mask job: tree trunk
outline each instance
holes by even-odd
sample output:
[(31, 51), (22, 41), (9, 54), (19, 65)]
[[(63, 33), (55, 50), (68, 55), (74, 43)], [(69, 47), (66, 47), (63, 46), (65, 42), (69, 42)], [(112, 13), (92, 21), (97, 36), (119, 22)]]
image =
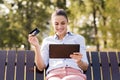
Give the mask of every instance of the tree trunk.
[(98, 31), (96, 23), (96, 9), (94, 4), (93, 9), (93, 21), (94, 29), (95, 33), (94, 31), (95, 35), (95, 39), (96, 51), (99, 51), (99, 47), (100, 47), (98, 39)]

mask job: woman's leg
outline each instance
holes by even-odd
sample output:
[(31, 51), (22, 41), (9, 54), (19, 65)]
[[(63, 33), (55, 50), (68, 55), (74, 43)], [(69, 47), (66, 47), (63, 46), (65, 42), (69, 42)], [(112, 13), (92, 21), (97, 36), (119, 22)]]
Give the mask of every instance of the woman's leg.
[(61, 68), (50, 71), (46, 78), (48, 80), (86, 80), (86, 75), (82, 73), (78, 70), (71, 68), (67, 68), (69, 67), (65, 68)]
[(62, 80), (58, 77), (49, 77), (51, 78), (47, 79), (48, 80)]
[(69, 76), (65, 76), (62, 80), (87, 80), (81, 76), (77, 75), (67, 75)]

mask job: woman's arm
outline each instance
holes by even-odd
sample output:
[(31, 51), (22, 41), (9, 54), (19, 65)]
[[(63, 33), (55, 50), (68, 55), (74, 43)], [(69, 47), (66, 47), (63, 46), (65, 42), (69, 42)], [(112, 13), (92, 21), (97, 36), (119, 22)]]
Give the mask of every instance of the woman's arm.
[(77, 62), (78, 66), (84, 71), (86, 71), (88, 67), (88, 64), (85, 62), (81, 60), (80, 60), (78, 61)]
[(39, 46), (35, 48), (35, 62), (37, 66), (37, 68), (41, 71), (43, 71), (45, 68), (46, 67), (43, 60), (42, 59), (40, 51), (40, 46)]
[(34, 48), (35, 54), (35, 62), (37, 67), (40, 71), (44, 70), (46, 66), (45, 65), (43, 60), (42, 59), (41, 55), (39, 42), (36, 36), (33, 36), (29, 35), (28, 38), (28, 40), (30, 43), (31, 44), (36, 48)]

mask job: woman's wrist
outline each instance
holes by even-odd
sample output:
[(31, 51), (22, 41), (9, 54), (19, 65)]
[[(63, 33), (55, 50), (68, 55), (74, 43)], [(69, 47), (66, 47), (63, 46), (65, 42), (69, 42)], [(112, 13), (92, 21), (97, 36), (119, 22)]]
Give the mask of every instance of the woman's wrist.
[(83, 63), (83, 61), (81, 60), (77, 62), (78, 65), (82, 65)]
[(77, 63), (80, 68), (85, 71), (87, 70), (88, 64), (81, 60)]
[(78, 66), (82, 69), (84, 66), (84, 62), (81, 60), (77, 62)]
[(38, 44), (34, 44), (36, 45), (32, 45), (37, 49), (38, 47), (40, 50), (40, 45)]

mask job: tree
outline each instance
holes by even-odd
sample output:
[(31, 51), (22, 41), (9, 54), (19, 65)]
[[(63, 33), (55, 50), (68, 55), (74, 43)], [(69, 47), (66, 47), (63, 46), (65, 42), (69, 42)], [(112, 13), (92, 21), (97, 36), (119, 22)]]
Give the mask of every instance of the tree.
[[(12, 31), (13, 31), (13, 28), (15, 31), (16, 29), (19, 34), (16, 36), (14, 36), (17, 41), (17, 43), (24, 44), (26, 48), (26, 49), (30, 49), (30, 46), (27, 40), (28, 36), (28, 33), (33, 29), (36, 27), (38, 27), (42, 32), (40, 34), (41, 36), (45, 34), (46, 30), (49, 29), (46, 25), (48, 24), (49, 16), (49, 14), (47, 10), (49, 9), (49, 7), (50, 3), (45, 2), (45, 0), (40, 1), (38, 0), (29, 0), (23, 1), (15, 0), (14, 3), (9, 3), (5, 2), (5, 5), (9, 8), (10, 12), (8, 16), (8, 20), (10, 24), (11, 25), (9, 25)], [(41, 42), (42, 37), (39, 37), (39, 38)], [(18, 40), (20, 39), (21, 41)]]
[(108, 3), (107, 5), (106, 3), (106, 11), (108, 14), (108, 21), (109, 25), (108, 23), (109, 27), (109, 31), (111, 36), (110, 37), (111, 40), (110, 41), (109, 45), (107, 46), (109, 46), (116, 49), (120, 49), (120, 44), (119, 46), (120, 42), (119, 38), (120, 36), (120, 25), (119, 27), (120, 23), (120, 17), (119, 13), (120, 15), (120, 10), (119, 5), (120, 7), (120, 1), (118, 0), (114, 0), (116, 1), (109, 0)]
[(119, 24), (120, 24), (119, 20), (120, 18), (120, 14), (119, 16), (120, 12), (120, 7), (119, 9), (120, 1), (119, 0), (115, 0), (115, 1), (110, 0), (108, 1), (103, 1), (102, 3), (101, 12), (101, 16), (102, 18), (100, 20), (100, 29), (102, 33), (102, 37), (104, 41), (104, 47), (107, 48), (113, 48), (120, 49), (119, 46), (119, 42), (120, 44), (119, 38), (118, 40), (120, 33), (119, 32), (120, 28)]
[(3, 3), (3, 0), (0, 0), (0, 3)]
[[(105, 1), (107, 0), (39, 0), (15, 0), (13, 1), (8, 3), (7, 0), (0, 0), (0, 4), (4, 2), (4, 4), (9, 10), (7, 14), (4, 13), (0, 14), (0, 37), (1, 35), (0, 42), (0, 47), (3, 48), (7, 47), (11, 48), (15, 46), (21, 47), (19, 46), (23, 44), (24, 44), (26, 49), (30, 49), (30, 45), (27, 40), (27, 37), (30, 31), (36, 27), (38, 27), (40, 30), (41, 31), (39, 35), (38, 36), (40, 43), (44, 37), (49, 35), (54, 32), (53, 31), (53, 30), (50, 23), (50, 17), (52, 12), (57, 8), (62, 8), (66, 10), (69, 17), (69, 27), (71, 31), (75, 33), (82, 34), (86, 39), (87, 45), (96, 45), (96, 51), (97, 49), (98, 51), (100, 46), (104, 46), (104, 48), (111, 48), (120, 49), (120, 39), (119, 41), (120, 33), (120, 14), (120, 7), (119, 9), (120, 1), (118, 0), (114, 0), (116, 1), (111, 0)], [(1, 8), (0, 6), (0, 10), (4, 10)]]
[(79, 28), (76, 26), (81, 26), (81, 24), (79, 24), (80, 17), (85, 13), (85, 6), (84, 1), (80, 0), (77, 0), (73, 1), (75, 0), (70, 0), (70, 6), (68, 8), (68, 12), (70, 20), (69, 23), (70, 23), (70, 27), (71, 31), (76, 33), (76, 29)]

